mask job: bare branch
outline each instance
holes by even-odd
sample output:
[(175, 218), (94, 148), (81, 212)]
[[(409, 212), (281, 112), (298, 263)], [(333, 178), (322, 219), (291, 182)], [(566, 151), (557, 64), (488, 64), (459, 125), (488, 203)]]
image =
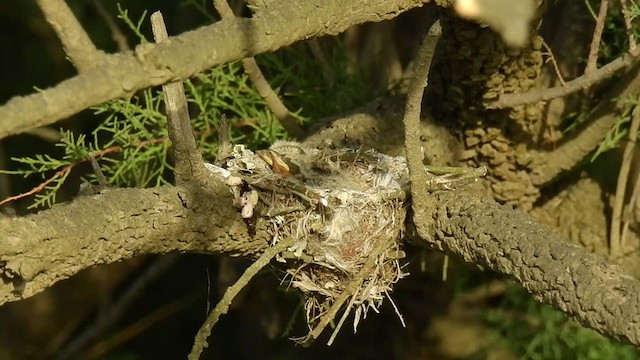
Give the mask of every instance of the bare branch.
[[(193, 180), (205, 178), (206, 171), (204, 167), (202, 156), (197, 146), (193, 131), (189, 114), (188, 107), (183, 85), (181, 81), (177, 81), (163, 85), (164, 99), (167, 114), (169, 138), (171, 139), (175, 164), (174, 171), (177, 183), (186, 182)], [(158, 10), (151, 15), (151, 23), (155, 39), (157, 43), (164, 43), (169, 42), (167, 32), (162, 15)]]
[(58, 282), (69, 277), (86, 268), (118, 261), (144, 254), (161, 254), (173, 252), (216, 253), (254, 257), (263, 252), (267, 245), (265, 229), (258, 228), (255, 236), (250, 236), (242, 219), (234, 206), (227, 187), (221, 183), (213, 185), (198, 192), (190, 188), (163, 187), (152, 189), (113, 189), (97, 195), (80, 197), (71, 203), (58, 206), (34, 215), (0, 220), (0, 290), (0, 304), (30, 297)]
[[(269, 84), (261, 71), (257, 63), (253, 57), (248, 57), (241, 60), (242, 66), (260, 95), (265, 101), (268, 107), (280, 121), (281, 124), (288, 134), (295, 138), (301, 138), (303, 133), (298, 120), (292, 114), (280, 99), (278, 95)], [(214, 6), (223, 19), (231, 19), (235, 18), (233, 11), (226, 0), (214, 0)]]
[(628, 45), (630, 51), (634, 51), (636, 46), (635, 37), (633, 31), (633, 24), (632, 26), (631, 18), (627, 4), (627, 0), (619, 0), (624, 21), (628, 39)]
[(86, 72), (97, 66), (105, 55), (101, 51), (97, 50), (93, 43), (72, 12), (64, 0), (37, 0), (37, 3), (43, 12), (47, 21), (54, 29), (63, 45), (66, 54), (79, 72)]
[(625, 54), (602, 67), (589, 74), (585, 74), (573, 80), (564, 83), (564, 85), (551, 88), (538, 89), (534, 89), (524, 93), (514, 93), (501, 95), (497, 101), (492, 103), (490, 107), (496, 109), (511, 108), (516, 106), (551, 100), (555, 98), (569, 95), (589, 88), (599, 82), (609, 78), (618, 72), (627, 68), (637, 63), (640, 56), (640, 52), (637, 47), (635, 50)]
[(426, 187), (429, 182), (429, 179), (423, 165), (423, 157), (420, 139), (420, 117), (423, 94), (428, 82), (428, 77), (436, 46), (441, 35), (440, 21), (436, 21), (431, 27), (414, 60), (414, 72), (412, 76), (407, 95), (405, 114), (403, 119), (405, 135), (405, 149), (410, 177), (412, 201), (412, 208), (414, 212), (414, 222), (420, 236), (426, 233), (427, 221), (423, 214), (429, 210), (429, 191)]
[(625, 250), (625, 239), (621, 236), (623, 229), (621, 228), (622, 216), (627, 185), (629, 178), (632, 160), (634, 156), (634, 150), (638, 133), (640, 129), (640, 106), (636, 105), (632, 117), (631, 125), (629, 131), (629, 137), (624, 150), (622, 161), (616, 186), (616, 190), (613, 207), (610, 232), (610, 255), (615, 257), (620, 255)]
[(599, 13), (597, 17), (589, 52), (587, 63), (585, 70), (585, 74), (590, 74), (594, 72), (597, 68), (597, 61), (599, 52), (599, 48), (602, 34), (608, 10), (609, 0), (601, 0), (600, 6)]
[(551, 49), (544, 39), (543, 38), (542, 43), (542, 44), (546, 50), (549, 57), (549, 62), (550, 60), (554, 68), (556, 75), (558, 78), (558, 80), (563, 87), (566, 86), (566, 83), (559, 68), (558, 64), (554, 55)]
[[(32, 216), (0, 220), (0, 304), (29, 297), (85, 268), (118, 261), (143, 254), (178, 252), (242, 255), (255, 258), (268, 248), (268, 228), (258, 228), (256, 235), (250, 236), (224, 185), (220, 184), (207, 195), (190, 193), (181, 188), (167, 187), (152, 189), (119, 189), (89, 197), (81, 197), (69, 204), (64, 204)], [(555, 232), (537, 223), (520, 211), (459, 191), (445, 191), (430, 194), (430, 212), (426, 215), (433, 220), (426, 237), (417, 241), (462, 257), (466, 261), (479, 264), (514, 278), (540, 300), (550, 304), (586, 325), (606, 335), (640, 345), (640, 326), (635, 316), (640, 310), (640, 283), (585, 249), (570, 243)]]
[(605, 95), (598, 106), (591, 112), (585, 122), (585, 126), (580, 130), (574, 132), (564, 139), (562, 144), (554, 151), (539, 153), (535, 155), (535, 162), (538, 164), (532, 175), (532, 179), (535, 185), (542, 186), (553, 180), (561, 173), (572, 169), (577, 165), (590, 153), (595, 149), (610, 129), (628, 107), (628, 100), (640, 97), (640, 64), (633, 68), (621, 78), (617, 82)]
[(640, 176), (637, 176), (636, 180), (634, 184), (628, 204), (625, 219), (622, 230), (621, 237), (623, 243), (625, 242), (629, 234), (630, 225), (633, 221), (638, 222), (640, 221), (638, 217), (633, 215), (635, 211), (635, 213), (640, 214), (640, 202), (637, 200), (640, 196)]
[[(100, 67), (66, 80), (54, 87), (25, 97), (15, 97), (0, 108), (0, 139), (36, 127), (47, 125), (75, 114), (89, 107), (111, 100), (132, 95), (138, 90), (190, 77), (214, 66), (278, 49), (300, 40), (325, 35), (335, 35), (356, 24), (393, 18), (403, 12), (430, 2), (432, 0), (400, 0), (390, 1), (368, 0), (348, 0), (342, 1), (309, 0), (300, 2), (277, 1), (268, 7), (256, 11), (251, 19), (239, 18), (223, 21), (175, 36), (175, 41), (165, 44), (145, 44), (138, 46), (133, 53), (109, 55)], [(314, 14), (305, 19), (305, 27), (290, 19), (298, 18), (300, 14)]]
[(561, 310), (582, 324), (610, 337), (640, 345), (640, 321), (637, 316), (640, 311), (640, 300), (637, 295), (640, 291), (640, 281), (623, 273), (618, 266), (609, 264), (603, 259), (582, 247), (570, 243), (555, 232), (534, 221), (524, 213), (507, 206), (460, 191), (444, 191), (431, 194), (432, 211), (426, 215), (433, 221), (426, 238), (421, 236), (423, 244), (460, 257), (467, 262), (480, 265), (509, 276), (517, 281), (537, 299)]

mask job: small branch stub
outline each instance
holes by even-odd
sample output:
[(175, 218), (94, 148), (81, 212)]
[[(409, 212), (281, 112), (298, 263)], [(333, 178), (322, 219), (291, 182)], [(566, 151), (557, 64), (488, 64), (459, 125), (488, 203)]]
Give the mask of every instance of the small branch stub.
[[(187, 102), (184, 92), (184, 88), (181, 81), (177, 81), (163, 85), (163, 89), (169, 130), (169, 136), (172, 143), (175, 162), (175, 174), (177, 182), (186, 182), (197, 179), (203, 179), (205, 172), (202, 157), (197, 147), (190, 121)], [(156, 12), (151, 15), (151, 22), (154, 36), (157, 43), (169, 41), (163, 18), (161, 12)]]

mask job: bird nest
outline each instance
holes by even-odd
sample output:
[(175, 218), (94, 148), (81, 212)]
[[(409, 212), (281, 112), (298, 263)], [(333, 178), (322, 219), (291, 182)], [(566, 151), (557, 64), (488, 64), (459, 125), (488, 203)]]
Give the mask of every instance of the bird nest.
[(341, 149), (317, 150), (292, 142), (277, 142), (269, 149), (255, 153), (240, 145), (235, 145), (230, 156), (222, 161), (221, 167), (206, 164), (210, 171), (222, 177), (234, 195), (236, 205), (246, 221), (265, 221), (273, 236), (273, 245), (288, 238), (294, 244), (278, 256), (278, 260), (287, 264), (287, 278), (291, 285), (301, 290), (306, 298), (305, 307), (308, 324), (311, 330), (328, 316), (334, 317), (338, 307), (347, 304), (340, 326), (350, 311), (354, 313), (354, 330), (370, 309), (377, 311), (385, 298), (391, 299), (389, 295), (395, 283), (405, 275), (399, 262), (403, 255), (400, 240), (403, 234), (406, 212), (405, 199), (408, 182), (408, 173), (404, 157), (391, 157), (371, 151)]

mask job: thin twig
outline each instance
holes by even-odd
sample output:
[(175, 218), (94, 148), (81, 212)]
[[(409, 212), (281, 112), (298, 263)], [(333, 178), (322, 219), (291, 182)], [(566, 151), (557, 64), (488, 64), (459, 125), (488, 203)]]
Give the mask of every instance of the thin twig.
[(548, 54), (549, 58), (550, 62), (551, 61), (561, 86), (566, 86), (565, 80), (564, 79), (561, 73), (558, 65), (554, 55), (551, 49), (544, 39), (543, 38), (542, 43), (542, 44), (545, 48)]
[(625, 212), (625, 218), (622, 230), (621, 238), (621, 242), (624, 243), (628, 237), (628, 233), (630, 225), (632, 221), (637, 221), (637, 219), (633, 219), (633, 215), (630, 213), (635, 210), (633, 209), (640, 205), (637, 202), (640, 195), (640, 176), (637, 176), (626, 211)]
[(636, 106), (633, 112), (631, 125), (629, 131), (629, 138), (626, 144), (621, 165), (616, 187), (616, 191), (611, 222), (610, 237), (610, 255), (615, 257), (619, 255), (624, 248), (624, 239), (621, 235), (622, 230), (621, 225), (621, 221), (623, 210), (627, 184), (629, 180), (629, 176), (636, 140), (640, 126), (640, 106)]
[(208, 345), (207, 339), (210, 335), (211, 331), (221, 316), (227, 313), (233, 300), (238, 294), (261, 269), (265, 266), (278, 254), (284, 251), (288, 248), (295, 242), (295, 238), (285, 238), (274, 246), (270, 247), (253, 263), (247, 268), (234, 285), (230, 286), (216, 306), (209, 315), (195, 337), (193, 347), (188, 357), (189, 360), (195, 360), (199, 359), (202, 352)]
[(124, 52), (130, 50), (126, 35), (123, 33), (113, 17), (105, 7), (101, 0), (92, 0), (92, 4), (100, 16), (104, 21), (109, 29), (111, 33), (112, 38), (116, 44), (120, 52)]
[[(269, 84), (264, 76), (257, 63), (253, 57), (241, 59), (242, 66), (258, 92), (265, 102), (268, 107), (279, 120), (282, 126), (288, 134), (295, 138), (302, 138), (303, 132), (298, 121), (280, 99), (278, 95)], [(236, 16), (226, 0), (214, 0), (214, 6), (223, 19), (232, 19)]]
[(80, 73), (96, 66), (104, 55), (101, 51), (97, 50), (95, 46), (70, 9), (64, 0), (37, 0), (37, 3), (43, 12), (48, 23), (53, 27), (62, 43), (65, 52), (73, 64)]
[[(198, 149), (191, 124), (188, 108), (183, 85), (181, 81), (176, 81), (163, 85), (164, 98), (166, 109), (168, 124), (169, 136), (172, 142), (175, 164), (174, 171), (177, 182), (187, 182), (192, 180), (204, 178), (206, 172), (200, 151)], [(168, 36), (162, 15), (159, 11), (152, 13), (150, 18), (155, 39), (157, 43), (168, 42)]]
[(414, 72), (409, 84), (403, 121), (405, 134), (405, 149), (410, 178), (412, 201), (412, 208), (414, 212), (414, 222), (420, 236), (426, 233), (426, 222), (424, 217), (428, 209), (428, 190), (429, 177), (424, 167), (420, 139), (420, 117), (423, 95), (428, 82), (429, 71), (436, 47), (442, 31), (439, 21), (436, 21), (430, 28), (428, 33), (419, 50), (414, 61)]
[(107, 181), (105, 176), (101, 169), (99, 164), (94, 155), (90, 154), (89, 153), (88, 157), (97, 180), (100, 187), (106, 187), (107, 185)]
[(572, 94), (589, 88), (595, 84), (614, 75), (616, 73), (636, 63), (640, 57), (640, 53), (637, 46), (633, 51), (632, 50), (589, 74), (585, 74), (573, 80), (567, 82), (562, 86), (558, 86), (551, 88), (539, 89), (535, 89), (522, 93), (513, 93), (501, 95), (499, 99), (490, 105), (490, 108), (496, 109), (511, 108), (516, 106), (534, 103), (542, 101), (548, 101), (552, 99)]
[(619, 0), (624, 21), (628, 39), (628, 46), (630, 51), (634, 51), (636, 46), (635, 36), (634, 36), (632, 23), (627, 4), (627, 0)]
[(597, 17), (589, 53), (585, 70), (585, 74), (590, 74), (594, 72), (597, 68), (597, 61), (599, 52), (599, 48), (606, 18), (608, 10), (609, 0), (601, 0), (600, 6), (599, 13)]

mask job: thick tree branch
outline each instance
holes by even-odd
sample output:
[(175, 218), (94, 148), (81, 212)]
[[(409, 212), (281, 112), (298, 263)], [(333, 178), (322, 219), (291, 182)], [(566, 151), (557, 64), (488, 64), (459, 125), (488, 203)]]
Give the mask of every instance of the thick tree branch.
[(443, 251), (462, 257), (467, 262), (484, 266), (513, 278), (538, 299), (562, 311), (579, 322), (607, 336), (640, 345), (640, 297), (640, 281), (623, 273), (619, 267), (610, 264), (579, 246), (571, 244), (553, 231), (534, 221), (524, 213), (482, 198), (459, 191), (445, 191), (433, 194), (432, 225), (428, 235), (422, 242)]
[[(403, 12), (430, 2), (430, 0), (398, 0), (390, 1), (368, 0), (309, 0), (300, 2), (277, 1), (267, 8), (259, 9), (250, 19), (240, 18), (225, 20), (184, 33), (171, 39), (168, 43), (139, 45), (133, 53), (109, 55), (96, 69), (82, 73), (51, 88), (25, 97), (15, 97), (0, 108), (0, 138), (52, 123), (75, 114), (89, 107), (114, 99), (129, 96), (141, 89), (187, 78), (214, 66), (278, 49), (300, 40), (325, 35), (334, 35), (342, 32), (353, 25), (392, 18)], [(301, 20), (300, 14), (308, 14)]]
[[(150, 189), (120, 189), (89, 197), (80, 197), (74, 201), (34, 215), (0, 220), (0, 304), (29, 297), (88, 267), (115, 262), (142, 254), (180, 252), (238, 255), (256, 258), (267, 249), (270, 240), (265, 230), (259, 227), (255, 236), (250, 236), (225, 186), (220, 184), (204, 194), (173, 187)], [(563, 311), (580, 322), (609, 336), (640, 345), (640, 322), (634, 320), (640, 309), (640, 283), (585, 249), (571, 244), (551, 230), (533, 221), (526, 214), (488, 200), (456, 190), (431, 194), (432, 212), (426, 215), (432, 219), (427, 239), (417, 241), (462, 257), (466, 261), (482, 265), (514, 278), (539, 299)]]
[(243, 221), (234, 206), (228, 188), (221, 184), (211, 188), (197, 191), (190, 188), (164, 187), (152, 189), (118, 189), (94, 196), (83, 196), (68, 204), (60, 205), (37, 214), (19, 218), (2, 219), (0, 223), (0, 304), (30, 297), (86, 268), (127, 259), (139, 255), (175, 252), (216, 253), (238, 256), (257, 257), (268, 245), (267, 235), (258, 228), (255, 236), (250, 236)]
[(37, 0), (37, 3), (43, 12), (47, 21), (53, 27), (62, 43), (65, 52), (79, 72), (85, 72), (95, 67), (105, 55), (101, 51), (97, 50), (93, 43), (64, 0)]

